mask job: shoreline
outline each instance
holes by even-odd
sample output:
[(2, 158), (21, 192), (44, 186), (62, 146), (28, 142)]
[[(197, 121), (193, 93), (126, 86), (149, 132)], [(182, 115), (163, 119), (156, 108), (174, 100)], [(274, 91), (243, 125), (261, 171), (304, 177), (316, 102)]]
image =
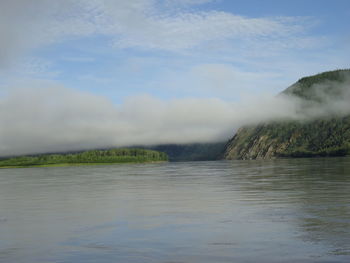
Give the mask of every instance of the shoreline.
[(84, 166), (90, 166), (109, 165), (113, 165), (132, 164), (145, 164), (164, 163), (169, 161), (147, 161), (145, 162), (131, 162), (103, 163), (68, 163), (48, 164), (28, 165), (21, 166), (17, 165), (11, 166), (0, 166), (0, 169), (4, 169), (23, 168), (31, 168), (50, 167), (65, 167)]

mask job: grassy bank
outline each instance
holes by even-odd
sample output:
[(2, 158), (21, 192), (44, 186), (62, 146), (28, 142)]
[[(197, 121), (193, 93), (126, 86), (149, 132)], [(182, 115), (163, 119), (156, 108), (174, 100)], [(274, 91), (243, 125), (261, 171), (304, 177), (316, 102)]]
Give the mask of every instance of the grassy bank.
[(31, 156), (21, 156), (10, 158), (0, 160), (0, 168), (14, 168), (37, 167), (54, 167), (71, 166), (94, 165), (99, 165), (137, 163), (146, 163), (163, 162), (168, 160), (166, 153), (151, 150), (137, 149), (112, 149), (110, 150), (96, 150), (70, 154), (47, 154)]

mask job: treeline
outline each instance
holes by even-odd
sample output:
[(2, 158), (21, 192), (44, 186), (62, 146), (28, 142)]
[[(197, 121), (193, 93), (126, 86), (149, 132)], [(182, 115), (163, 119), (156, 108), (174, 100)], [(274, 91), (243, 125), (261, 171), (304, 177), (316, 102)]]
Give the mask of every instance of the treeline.
[(167, 154), (158, 151), (141, 149), (110, 149), (108, 150), (93, 150), (70, 154), (49, 154), (25, 156), (16, 157), (0, 160), (0, 167), (17, 167), (40, 166), (45, 166), (67, 164), (87, 164), (122, 163), (138, 163), (162, 161), (167, 161), (168, 159)]
[(300, 157), (333, 156), (344, 156), (350, 154), (350, 116), (344, 117), (321, 119), (305, 122), (300, 122), (300, 121), (271, 124), (266, 127), (265, 133), (278, 144), (279, 143), (289, 142), (288, 148), (283, 152), (276, 154), (280, 157)]
[(341, 146), (343, 147), (333, 147), (316, 151), (310, 151), (304, 148), (301, 148), (294, 151), (285, 152), (278, 155), (280, 157), (291, 157), (295, 158), (314, 157), (328, 157), (345, 156), (349, 154), (349, 147)]
[(148, 147), (148, 149), (164, 152), (168, 155), (170, 161), (204, 161), (217, 160), (222, 158), (225, 148), (226, 142), (218, 142), (216, 143), (202, 143), (180, 144), (169, 144), (153, 146)]

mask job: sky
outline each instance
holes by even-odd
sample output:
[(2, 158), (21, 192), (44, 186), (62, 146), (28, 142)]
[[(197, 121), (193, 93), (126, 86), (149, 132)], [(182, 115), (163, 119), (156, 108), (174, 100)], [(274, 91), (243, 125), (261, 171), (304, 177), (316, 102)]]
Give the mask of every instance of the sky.
[(302, 77), (325, 71), (350, 67), (350, 2), (346, 0), (293, 0), (240, 0), (73, 0), (1, 0), (0, 8), (0, 155), (69, 150), (81, 148), (119, 146), (134, 144), (208, 142), (228, 139), (239, 126), (249, 121), (258, 121), (286, 115), (296, 106), (271, 98)]

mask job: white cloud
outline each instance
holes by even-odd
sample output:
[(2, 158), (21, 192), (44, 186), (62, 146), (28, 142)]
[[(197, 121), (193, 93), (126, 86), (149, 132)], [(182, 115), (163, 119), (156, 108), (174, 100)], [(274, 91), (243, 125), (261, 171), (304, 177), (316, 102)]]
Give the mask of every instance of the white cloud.
[[(349, 80), (342, 84), (329, 82), (320, 85), (316, 85), (310, 90), (315, 92), (315, 96), (325, 101), (321, 104), (309, 105), (305, 112), (300, 111), (303, 102), (297, 99), (284, 96), (270, 96), (262, 94), (251, 95), (238, 102), (230, 102), (214, 98), (192, 98), (163, 100), (147, 95), (134, 96), (130, 97), (120, 105), (115, 105), (105, 97), (66, 88), (55, 83), (39, 81), (33, 82), (27, 82), (25, 88), (19, 88), (11, 89), (0, 97), (0, 156), (16, 154), (22, 154), (63, 151), (95, 148), (172, 143), (210, 142), (227, 140), (234, 134), (235, 130), (243, 125), (282, 119), (298, 119), (305, 120), (330, 114), (348, 114), (350, 110), (349, 98), (350, 98)], [(326, 92), (336, 84), (338, 96), (332, 97)]]
[[(132, 22), (138, 26), (133, 27), (127, 26), (123, 29), (119, 25), (129, 25), (128, 20), (124, 21), (120, 21), (116, 20), (116, 30), (120, 35), (115, 41), (115, 46), (123, 48), (126, 47), (132, 47), (169, 50), (173, 51), (197, 47), (203, 44), (207, 45), (213, 41), (218, 41), (229, 40), (233, 41), (234, 48), (238, 48), (235, 42), (240, 45), (242, 41), (258, 40), (265, 42), (280, 40), (285, 47), (294, 47), (293, 42), (288, 41), (303, 31), (303, 28), (297, 20), (283, 20), (279, 18), (249, 18), (224, 12), (212, 11), (208, 12), (196, 12), (180, 13), (173, 15), (159, 15), (141, 16), (137, 17), (139, 23)], [(110, 32), (113, 32), (113, 25)], [(304, 41), (302, 37), (297, 37)]]
[[(339, 63), (330, 63), (329, 59), (339, 58), (339, 54), (317, 53), (314, 59), (307, 59), (300, 52), (325, 45), (327, 39), (307, 34), (310, 27), (314, 26), (314, 20), (309, 18), (269, 17), (246, 17), (227, 12), (212, 11), (200, 11), (200, 5), (213, 1), (197, 0), (187, 0), (171, 1), (173, 5), (162, 4), (155, 0), (135, 0), (131, 1), (117, 0), (62, 0), (58, 1), (42, 0), (2, 0), (0, 4), (0, 75), (2, 80), (25, 77), (44, 78), (54, 78), (75, 74), (74, 79), (81, 79), (78, 75), (91, 76), (97, 72), (92, 67), (106, 67), (105, 61), (98, 59), (112, 55), (114, 49), (125, 49), (124, 54), (137, 56), (139, 50), (148, 51), (158, 60), (163, 62), (150, 66), (159, 72), (149, 81), (143, 74), (146, 69), (136, 62), (134, 68), (135, 72), (146, 79), (140, 89), (149, 92), (161, 89), (167, 89), (167, 85), (181, 84), (176, 87), (176, 93), (182, 95), (198, 91), (200, 86), (206, 90), (219, 91), (216, 95), (212, 92), (210, 96), (232, 96), (232, 86), (234, 93), (239, 86), (246, 90), (258, 84), (274, 91), (283, 88), (294, 79), (310, 73), (314, 73), (331, 68)], [(31, 58), (22, 56), (26, 51), (66, 41), (73, 39), (84, 39), (84, 36), (96, 40), (96, 49), (89, 49), (82, 40), (74, 49), (75, 53), (69, 52), (58, 57), (52, 54)], [(128, 63), (128, 59), (117, 57), (115, 64), (108, 64), (108, 70), (104, 70), (105, 76), (93, 76), (94, 79), (112, 79), (119, 74), (111, 73), (113, 67), (119, 69)], [(94, 61), (85, 72), (79, 72), (77, 66), (69, 73), (63, 64), (75, 61), (87, 62)], [(219, 66), (223, 64), (235, 64), (235, 69)], [(122, 89), (130, 91), (136, 87), (129, 87), (127, 81), (123, 81), (127, 85)], [(284, 82), (270, 75), (284, 75)], [(163, 73), (167, 74), (171, 71), (169, 78), (165, 80)], [(205, 70), (203, 65), (215, 65), (216, 69), (211, 66)], [(260, 76), (257, 72), (264, 72), (266, 76)], [(80, 85), (80, 82), (68, 85)], [(208, 76), (203, 75), (208, 70)]]
[[(193, 48), (211, 42), (227, 40), (237, 41), (257, 39), (264, 42), (272, 40), (280, 42), (282, 48), (299, 47), (301, 42), (306, 42), (303, 47), (314, 44), (302, 35), (308, 24), (305, 19), (277, 18), (250, 18), (225, 12), (213, 11), (199, 11), (176, 9), (176, 12), (159, 8), (156, 1), (152, 0), (115, 1), (109, 0), (88, 0), (82, 1), (64, 0), (60, 1), (38, 0), (3, 0), (0, 4), (0, 62), (4, 63), (21, 50), (61, 41), (70, 37), (79, 37), (105, 35), (112, 38), (115, 46), (121, 48), (135, 47), (145, 49), (158, 49), (174, 51)], [(181, 2), (201, 4), (208, 1), (191, 1), (187, 0)], [(301, 39), (297, 44), (293, 39)]]
[(86, 57), (70, 56), (66, 56), (61, 58), (62, 61), (76, 62), (80, 63), (78, 62), (84, 62), (82, 63), (89, 62), (93, 62), (96, 60), (92, 57)]
[(189, 65), (189, 66), (177, 71), (176, 69), (165, 72), (158, 79), (160, 83), (153, 83), (153, 86), (169, 90), (170, 93), (175, 93), (179, 90), (188, 96), (217, 97), (229, 100), (234, 99), (236, 100), (240, 97), (250, 93), (265, 93), (276, 94), (289, 84), (283, 78), (283, 73), (267, 70), (263, 71), (243, 70), (228, 63), (200, 63), (202, 64)]
[(256, 72), (242, 71), (228, 64), (199, 64), (194, 67), (190, 70), (190, 74), (192, 79), (198, 82), (197, 86), (198, 85), (202, 88), (211, 90), (215, 90), (217, 92), (223, 92), (227, 94), (231, 91), (231, 93), (247, 92), (253, 90), (257, 91), (256, 86), (263, 87), (265, 92), (271, 88), (267, 85), (273, 82), (273, 79), (278, 77), (280, 75), (267, 72), (262, 73)]
[[(71, 150), (130, 145), (172, 143), (207, 142), (225, 140), (232, 136), (234, 129), (244, 124), (274, 118), (292, 116), (295, 105), (283, 99), (273, 98), (262, 99), (260, 96), (255, 100), (251, 98), (247, 103), (234, 104), (213, 98), (203, 99), (190, 98), (186, 99), (176, 99), (165, 101), (147, 95), (131, 97), (120, 105), (114, 105), (107, 98), (84, 92), (68, 89), (56, 84), (45, 82), (27, 83), (26, 89), (11, 89), (7, 95), (3, 95), (0, 100), (0, 155), (22, 154)], [(280, 108), (277, 112), (276, 107)]]
[(216, 2), (219, 0), (165, 0), (165, 4), (169, 6), (185, 6), (190, 5), (188, 6), (195, 5), (199, 5), (208, 3), (212, 2)]

